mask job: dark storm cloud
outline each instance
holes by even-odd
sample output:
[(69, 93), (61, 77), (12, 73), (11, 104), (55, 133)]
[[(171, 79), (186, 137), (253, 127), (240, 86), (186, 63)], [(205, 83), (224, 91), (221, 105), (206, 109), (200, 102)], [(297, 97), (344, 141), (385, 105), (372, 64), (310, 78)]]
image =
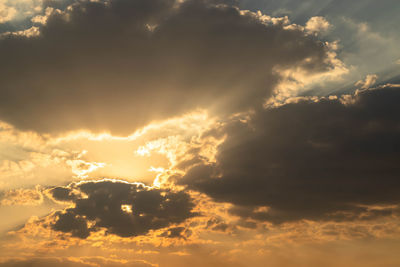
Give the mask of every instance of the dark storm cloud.
[(217, 164), (202, 164), (192, 167), (180, 182), (192, 189), (207, 193), (216, 200), (236, 204), (230, 212), (245, 217), (280, 222), (303, 219), (350, 220), (360, 218), (367, 219), (391, 215), (394, 208), (371, 208), (375, 205), (391, 205), (400, 203), (400, 87), (387, 86), (384, 88), (360, 92), (345, 105), (339, 100), (323, 100), (319, 102), (303, 101), (276, 108), (257, 112), (248, 123), (232, 122), (226, 126), (227, 139), (218, 149)]
[[(117, 182), (105, 180), (98, 182), (86, 182), (81, 184), (63, 188), (58, 187), (51, 190), (50, 193), (55, 200), (65, 201), (68, 200), (74, 203), (75, 207), (56, 213), (56, 219), (53, 225), (51, 226), (54, 230), (71, 233), (74, 237), (84, 238), (88, 237), (92, 231), (97, 231), (104, 227), (109, 233), (124, 237), (143, 235), (149, 231), (166, 227), (174, 223), (181, 223), (186, 219), (197, 215), (191, 211), (194, 205), (189, 195), (183, 192), (173, 192), (169, 190), (156, 189), (147, 187), (141, 184), (133, 184), (121, 182)], [(93, 226), (89, 227), (88, 221), (95, 222)]]
[(75, 199), (76, 197), (70, 188), (61, 187), (57, 187), (50, 190), (50, 194), (53, 199), (57, 201), (71, 201)]
[(272, 72), (275, 67), (301, 67), (311, 72), (325, 71), (331, 67), (327, 59), (327, 50), (322, 43), (307, 36), (300, 30), (284, 30), (283, 26), (264, 23), (254, 14), (242, 13), (230, 4), (216, 5), (222, 1), (189, 0), (180, 5), (172, 0), (113, 0), (106, 4), (99, 2), (80, 1), (64, 12), (54, 12), (48, 19), (46, 25), (40, 26), (40, 36), (30, 38), (12, 35), (0, 39), (0, 119), (13, 124), (22, 129), (31, 129), (43, 132), (56, 132), (81, 128), (128, 133), (153, 120), (162, 119), (201, 107), (216, 112), (236, 112), (262, 103), (264, 98), (269, 96), (279, 77)]

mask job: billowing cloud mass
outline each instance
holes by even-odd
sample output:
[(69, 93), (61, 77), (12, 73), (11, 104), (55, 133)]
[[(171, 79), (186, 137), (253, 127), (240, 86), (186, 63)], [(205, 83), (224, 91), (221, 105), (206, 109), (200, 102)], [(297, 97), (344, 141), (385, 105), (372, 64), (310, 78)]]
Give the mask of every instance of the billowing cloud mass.
[(181, 223), (186, 219), (197, 215), (191, 211), (194, 205), (191, 200), (188, 194), (184, 192), (173, 192), (169, 190), (165, 190), (147, 187), (142, 184), (108, 180), (85, 182), (77, 184), (72, 184), (67, 187), (58, 187), (54, 188), (49, 191), (50, 195), (57, 201), (70, 201), (74, 203), (74, 207), (55, 213), (56, 219), (53, 225), (51, 226), (53, 230), (69, 233), (76, 237), (85, 238), (89, 236), (90, 232), (97, 231), (105, 228), (107, 232), (113, 234), (123, 237), (128, 237), (146, 234), (148, 231), (162, 228), (174, 223)]
[(27, 37), (23, 33), (3, 35), (0, 42), (0, 119), (10, 123), (21, 129), (31, 129), (41, 132), (56, 132), (84, 128), (98, 131), (103, 130), (121, 133), (129, 133), (153, 120), (160, 120), (199, 108), (207, 108), (220, 114), (246, 110), (251, 107), (261, 105), (270, 94), (279, 79), (275, 69), (300, 68), (307, 72), (325, 72), (332, 67), (327, 53), (328, 49), (323, 43), (308, 36), (298, 27), (286, 28), (287, 20), (272, 19), (259, 13), (245, 12), (229, 4), (219, 1), (193, 0), (184, 1), (164, 0), (79, 1), (64, 11), (54, 9), (46, 16), (46, 23), (35, 26), (39, 35)]
[(400, 1), (347, 0), (0, 0), (0, 267), (225, 267), (365, 267), (400, 266), (400, 90), (399, 45)]
[(398, 86), (389, 85), (379, 89), (359, 91), (355, 96), (345, 96), (340, 99), (321, 99), (317, 102), (310, 100), (303, 100), (277, 108), (257, 112), (247, 123), (236, 121), (229, 123), (225, 127), (227, 139), (218, 149), (216, 164), (199, 164), (191, 168), (180, 183), (187, 184), (189, 188), (205, 192), (217, 200), (235, 204), (231, 211), (237, 215), (276, 222), (282, 222), (302, 219), (323, 220), (346, 220), (375, 218), (376, 216), (391, 215), (400, 201), (400, 171), (399, 167), (400, 157), (400, 90)]

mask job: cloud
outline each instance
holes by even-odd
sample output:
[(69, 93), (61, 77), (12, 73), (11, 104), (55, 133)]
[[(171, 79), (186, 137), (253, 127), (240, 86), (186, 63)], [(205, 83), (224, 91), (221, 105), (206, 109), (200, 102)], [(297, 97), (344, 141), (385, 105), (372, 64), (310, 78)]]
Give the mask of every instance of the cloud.
[(284, 23), (276, 23), (271, 19), (266, 21), (261, 13), (244, 12), (233, 6), (220, 1), (190, 0), (186, 1), (160, 0), (113, 0), (106, 3), (99, 1), (80, 1), (72, 5), (64, 11), (48, 12), (45, 24), (38, 23), (34, 32), (41, 34), (28, 37), (22, 33), (3, 36), (0, 41), (0, 118), (22, 129), (29, 129), (41, 132), (52, 133), (84, 128), (96, 131), (110, 131), (118, 133), (129, 133), (151, 121), (164, 119), (200, 108), (209, 109), (212, 113), (227, 114), (244, 110), (262, 104), (279, 81), (279, 74), (275, 73), (274, 69), (298, 68), (310, 73), (328, 72), (332, 67), (327, 46), (304, 33), (300, 28), (286, 29)]
[(55, 184), (65, 184), (71, 180), (71, 177), (82, 179), (99, 169), (106, 167), (106, 163), (94, 161), (89, 161), (86, 150), (78, 148), (70, 148), (65, 143), (61, 144), (55, 139), (32, 132), (19, 131), (10, 125), (0, 122), (0, 189), (6, 191), (10, 189), (23, 188), (29, 188), (39, 184), (43, 186), (51, 186)]
[(307, 21), (307, 22), (305, 26), (306, 31), (307, 31), (314, 34), (323, 33), (327, 32), (331, 27), (330, 23), (323, 17), (321, 16), (316, 16), (311, 18)]
[(355, 83), (355, 86), (360, 86), (362, 90), (363, 89), (367, 89), (371, 87), (371, 86), (375, 84), (378, 78), (378, 76), (374, 74), (370, 74), (366, 76), (365, 80), (361, 80)]
[[(0, 0), (0, 25), (4, 23), (10, 23), (10, 22), (14, 23), (17, 21), (21, 22), (23, 20), (41, 12), (42, 12), (42, 7), (44, 0)], [(0, 26), (0, 31), (2, 30)]]
[(74, 207), (55, 214), (56, 218), (52, 226), (53, 230), (69, 233), (76, 237), (85, 238), (89, 236), (91, 232), (99, 230), (103, 228), (109, 233), (124, 237), (143, 235), (152, 230), (160, 229), (175, 223), (180, 223), (191, 217), (197, 215), (191, 211), (194, 206), (189, 195), (184, 192), (176, 192), (166, 189), (159, 189), (148, 187), (143, 184), (109, 180), (102, 180), (100, 181), (90, 181), (77, 184), (72, 184), (67, 187), (58, 187), (54, 188), (49, 191), (50, 195), (57, 201), (69, 201), (75, 203)]
[(43, 195), (41, 191), (40, 186), (38, 186), (34, 189), (19, 189), (9, 190), (2, 194), (0, 194), (0, 206), (12, 206), (16, 205), (33, 206), (40, 205), (43, 201)]
[(0, 23), (3, 23), (12, 20), (15, 16), (17, 12), (15, 8), (13, 7), (8, 6), (4, 3), (0, 2)]
[[(228, 123), (223, 130), (227, 135), (225, 142), (218, 147), (217, 159), (216, 163), (197, 164), (191, 168), (179, 183), (186, 184), (188, 188), (206, 193), (218, 201), (236, 204), (230, 211), (236, 215), (280, 223), (281, 222), (304, 219), (319, 220), (349, 220), (374, 218), (382, 216), (390, 216), (396, 209), (390, 205), (400, 203), (399, 191), (400, 185), (398, 164), (400, 157), (399, 105), (400, 93), (398, 86), (388, 85), (379, 89), (359, 91), (356, 95), (339, 98), (322, 99), (316, 102), (311, 99), (305, 99), (276, 108), (257, 112), (247, 122), (235, 121)], [(376, 205), (389, 205), (386, 209), (372, 209), (367, 207)], [(259, 207), (267, 207), (264, 211)]]
[(121, 261), (113, 259), (108, 259), (100, 257), (88, 257), (78, 258), (70, 257), (68, 258), (54, 257), (53, 258), (49, 257), (37, 258), (34, 257), (30, 258), (20, 258), (8, 259), (0, 262), (0, 267), (50, 267), (54, 266), (67, 267), (127, 267), (125, 266), (134, 267), (151, 267), (155, 265), (148, 263), (144, 261)]
[(160, 235), (161, 237), (174, 238), (179, 238), (186, 239), (185, 235), (190, 236), (190, 230), (186, 230), (185, 227), (172, 227), (167, 230)]

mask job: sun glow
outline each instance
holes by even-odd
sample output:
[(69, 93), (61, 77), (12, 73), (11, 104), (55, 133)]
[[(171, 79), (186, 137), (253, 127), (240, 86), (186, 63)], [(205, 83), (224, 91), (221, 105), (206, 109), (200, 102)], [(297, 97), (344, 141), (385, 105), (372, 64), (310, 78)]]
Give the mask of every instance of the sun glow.
[(121, 210), (126, 213), (131, 213), (129, 214), (133, 213), (132, 209), (132, 205), (124, 204), (125, 205), (121, 205)]

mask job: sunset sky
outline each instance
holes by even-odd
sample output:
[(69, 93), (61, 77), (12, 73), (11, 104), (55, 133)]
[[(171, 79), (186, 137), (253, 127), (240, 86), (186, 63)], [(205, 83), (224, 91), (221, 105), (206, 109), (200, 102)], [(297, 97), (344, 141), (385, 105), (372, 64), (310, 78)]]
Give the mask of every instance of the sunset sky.
[(35, 0), (0, 0), (0, 267), (349, 267), (399, 267), (400, 261), (400, 0)]

